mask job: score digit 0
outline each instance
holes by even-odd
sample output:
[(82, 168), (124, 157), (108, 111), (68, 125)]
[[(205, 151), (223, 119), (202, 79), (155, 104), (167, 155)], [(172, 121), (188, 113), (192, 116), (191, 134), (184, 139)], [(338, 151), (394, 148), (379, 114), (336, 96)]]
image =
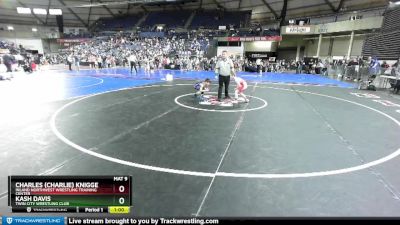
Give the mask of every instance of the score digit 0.
[(122, 185), (118, 187), (120, 188), (119, 189), (118, 188), (119, 192), (121, 192), (121, 193), (125, 191), (125, 187)]
[(122, 206), (125, 202), (125, 199), (122, 197), (120, 199), (119, 197), (119, 202)]

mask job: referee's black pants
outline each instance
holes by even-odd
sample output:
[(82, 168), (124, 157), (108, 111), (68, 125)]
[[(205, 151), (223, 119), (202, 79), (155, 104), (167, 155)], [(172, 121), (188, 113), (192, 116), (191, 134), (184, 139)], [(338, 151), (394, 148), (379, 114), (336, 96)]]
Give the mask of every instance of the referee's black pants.
[(5, 63), (5, 65), (7, 69), (6, 73), (7, 72), (12, 72), (12, 67), (11, 63)]
[(226, 98), (229, 97), (229, 88), (230, 80), (230, 76), (223, 76), (219, 75), (219, 84), (218, 95), (218, 99), (221, 99), (222, 95), (222, 90), (224, 85), (225, 87), (225, 96)]
[(68, 62), (69, 69), (71, 72), (72, 68), (72, 63), (70, 62)]
[(136, 74), (137, 72), (136, 62), (132, 61), (130, 61), (130, 69), (132, 74), (132, 72), (133, 66), (135, 69)]

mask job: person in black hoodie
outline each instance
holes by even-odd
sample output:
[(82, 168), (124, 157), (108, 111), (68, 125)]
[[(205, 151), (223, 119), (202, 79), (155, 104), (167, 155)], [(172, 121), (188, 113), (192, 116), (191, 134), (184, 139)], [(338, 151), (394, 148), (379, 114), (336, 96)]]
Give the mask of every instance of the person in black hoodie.
[(12, 72), (12, 68), (13, 58), (11, 55), (7, 54), (6, 54), (4, 55), (3, 56), (3, 62), (5, 65), (7, 69), (7, 72)]

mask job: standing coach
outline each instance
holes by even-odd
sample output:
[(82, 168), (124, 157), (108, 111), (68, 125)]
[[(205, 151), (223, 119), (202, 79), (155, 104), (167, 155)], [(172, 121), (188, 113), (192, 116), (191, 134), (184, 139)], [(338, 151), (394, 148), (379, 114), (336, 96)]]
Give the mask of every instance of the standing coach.
[(222, 59), (217, 62), (215, 70), (215, 73), (218, 74), (219, 82), (218, 97), (218, 101), (221, 101), (222, 93), (222, 89), (225, 84), (225, 99), (230, 99), (229, 92), (229, 88), (230, 78), (231, 74), (234, 74), (234, 66), (232, 60), (227, 57), (227, 52), (226, 50), (222, 52)]

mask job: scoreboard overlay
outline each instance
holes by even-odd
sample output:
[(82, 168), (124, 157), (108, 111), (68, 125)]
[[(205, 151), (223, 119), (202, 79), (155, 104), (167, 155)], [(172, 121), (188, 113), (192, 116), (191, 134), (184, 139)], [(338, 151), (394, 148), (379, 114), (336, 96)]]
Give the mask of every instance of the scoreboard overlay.
[(104, 213), (127, 213), (132, 205), (132, 180), (131, 176), (8, 176), (8, 205), (12, 208), (12, 212), (58, 212), (63, 213), (67, 212)]

